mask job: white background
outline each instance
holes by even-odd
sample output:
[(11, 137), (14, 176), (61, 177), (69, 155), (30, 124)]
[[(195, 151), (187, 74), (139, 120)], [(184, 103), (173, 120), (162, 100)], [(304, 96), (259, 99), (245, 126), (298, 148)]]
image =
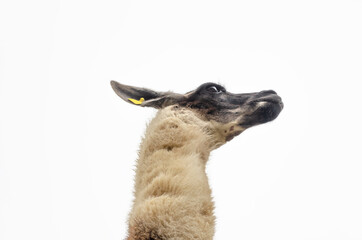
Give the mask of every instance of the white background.
[(228, 91), (237, 93), (274, 89), (284, 99), (285, 109), (274, 122), (250, 129), (213, 153), (207, 168), (216, 206), (217, 225), (215, 239), (276, 239), (280, 240), (331, 239), (362, 239), (361, 87), (359, 83), (362, 79), (362, 2), (357, 0), (268, 1), (121, 1), (115, 0), (93, 1), (17, 1), (3, 0), (0, 4), (0, 142), (0, 239), (73, 240), (123, 239), (126, 235), (126, 222), (132, 199), (134, 167), (138, 146), (147, 122), (154, 116), (156, 110), (136, 107), (124, 102), (114, 94), (109, 84), (111, 79), (127, 84), (162, 91), (172, 90), (183, 94), (205, 82), (212, 81), (222, 83)]

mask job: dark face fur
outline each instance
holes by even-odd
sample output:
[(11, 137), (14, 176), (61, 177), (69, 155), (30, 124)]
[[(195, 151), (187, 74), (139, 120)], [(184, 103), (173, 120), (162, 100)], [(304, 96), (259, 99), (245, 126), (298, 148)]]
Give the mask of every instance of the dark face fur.
[[(279, 114), (283, 108), (283, 104), (281, 98), (272, 90), (264, 91), (253, 93), (234, 94), (226, 91), (224, 87), (214, 83), (207, 83), (203, 84), (195, 90), (184, 94), (178, 94), (170, 92), (157, 92), (143, 88), (138, 88), (124, 85), (111, 80), (112, 87), (117, 94), (126, 101), (137, 105), (153, 107), (160, 109), (168, 106), (175, 105), (181, 107), (185, 107), (198, 112), (204, 118), (218, 122), (223, 124), (234, 123), (240, 128), (245, 129), (256, 125), (265, 123), (274, 120)], [(131, 100), (138, 100), (144, 97), (144, 101), (135, 102)]]
[(244, 128), (248, 128), (252, 126), (268, 122), (274, 120), (279, 114), (283, 107), (282, 99), (272, 90), (255, 93), (235, 94), (227, 92), (225, 88), (217, 84), (211, 83), (205, 83), (195, 90), (186, 94), (184, 102), (182, 101), (178, 104), (195, 109), (196, 109), (202, 113), (206, 118), (214, 120), (218, 122), (225, 123), (237, 121), (240, 126)]

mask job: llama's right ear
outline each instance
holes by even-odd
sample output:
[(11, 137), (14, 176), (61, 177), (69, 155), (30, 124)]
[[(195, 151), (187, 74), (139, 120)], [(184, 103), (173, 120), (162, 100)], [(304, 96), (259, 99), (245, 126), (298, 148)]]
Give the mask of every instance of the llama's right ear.
[(140, 88), (121, 84), (115, 81), (111, 81), (111, 85), (116, 94), (120, 97), (126, 102), (130, 103), (144, 107), (145, 106), (149, 107), (160, 108), (177, 103), (182, 95), (169, 92), (168, 93), (156, 92), (152, 90), (144, 88)]

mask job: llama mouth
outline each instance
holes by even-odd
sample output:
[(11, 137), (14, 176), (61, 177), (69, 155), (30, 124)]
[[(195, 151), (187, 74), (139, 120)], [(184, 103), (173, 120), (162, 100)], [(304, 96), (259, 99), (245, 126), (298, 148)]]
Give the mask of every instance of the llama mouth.
[(277, 99), (270, 98), (272, 99), (264, 99), (256, 101), (253, 102), (259, 105), (261, 105), (269, 103), (276, 104), (280, 104), (283, 108), (283, 102), (281, 100)]
[(265, 100), (254, 102), (255, 106), (255, 110), (243, 116), (242, 121), (239, 125), (240, 126), (246, 128), (248, 128), (254, 126), (272, 121), (278, 117), (284, 106), (282, 102), (283, 101), (272, 100), (268, 99), (267, 101)]

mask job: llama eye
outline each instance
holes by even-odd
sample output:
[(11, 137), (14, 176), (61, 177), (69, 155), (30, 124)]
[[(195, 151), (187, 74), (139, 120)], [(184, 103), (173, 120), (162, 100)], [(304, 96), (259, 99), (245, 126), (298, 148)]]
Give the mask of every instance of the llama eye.
[(212, 87), (209, 87), (208, 86), (207, 91), (216, 93), (220, 93), (221, 91), (215, 86), (210, 86)]

